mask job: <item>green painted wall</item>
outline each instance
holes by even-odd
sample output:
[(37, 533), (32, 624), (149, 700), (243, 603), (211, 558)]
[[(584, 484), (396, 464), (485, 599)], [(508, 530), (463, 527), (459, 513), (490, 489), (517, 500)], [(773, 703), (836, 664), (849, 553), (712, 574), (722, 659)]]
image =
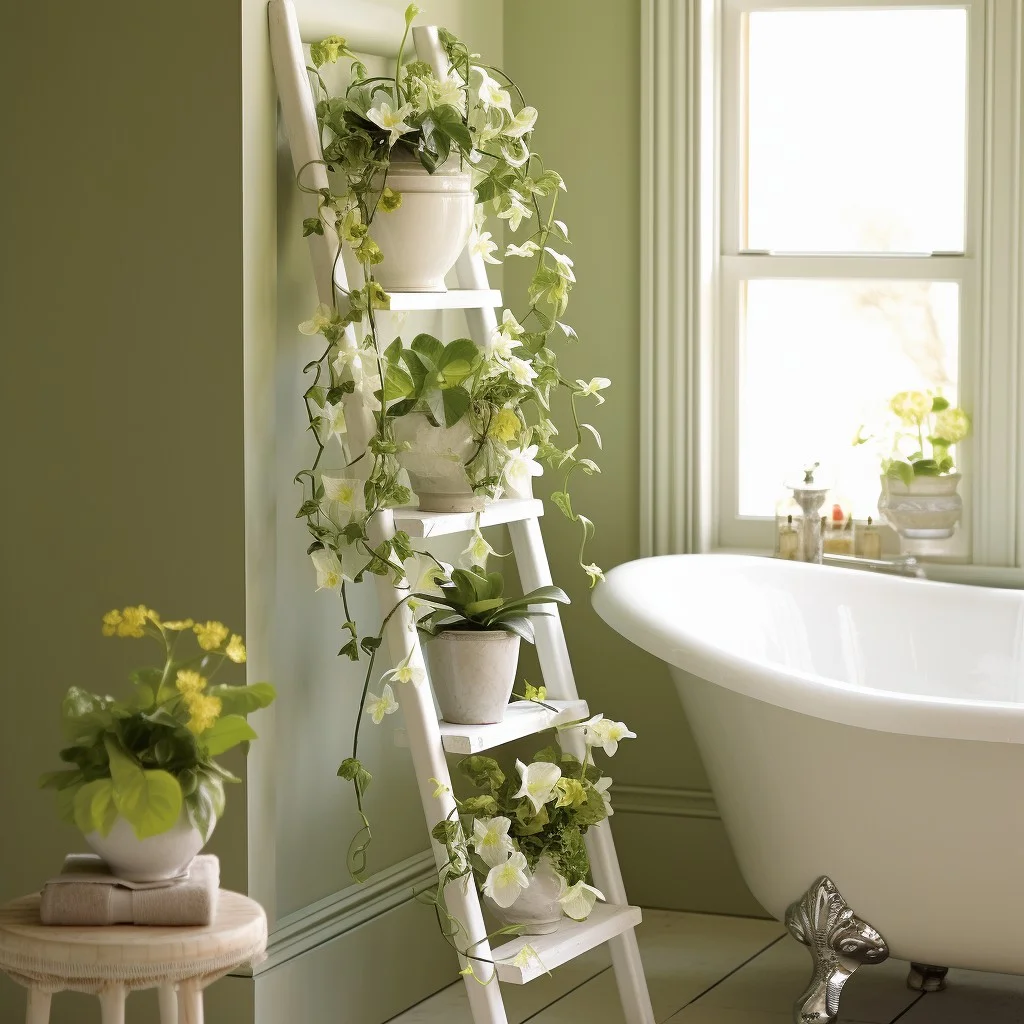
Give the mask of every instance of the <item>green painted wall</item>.
[[(604, 438), (600, 477), (574, 477), (574, 506), (597, 523), (592, 559), (607, 568), (639, 556), (640, 348), (640, 3), (633, 0), (597, 5), (580, 0), (516, 0), (505, 7), (505, 67), (540, 112), (533, 148), (567, 181), (568, 191), (559, 201), (559, 213), (570, 227), (577, 280), (566, 318), (578, 331), (580, 343), (562, 350), (562, 373), (569, 378), (611, 377), (606, 403), (589, 416)], [(563, 614), (579, 687), (592, 709), (626, 721), (640, 738), (624, 743), (609, 768), (618, 786), (668, 788), (670, 808), (687, 801), (670, 798), (682, 791), (705, 790), (708, 783), (666, 667), (607, 629), (590, 607), (586, 583), (576, 565), (577, 532), (551, 507), (543, 523), (555, 580), (568, 589), (574, 604)], [(666, 814), (628, 813), (636, 800), (625, 791), (620, 797), (615, 833), (631, 899), (648, 905), (749, 913), (759, 912), (738, 876), (719, 821), (681, 811)], [(509, 260), (505, 268), (505, 300), (514, 307), (527, 282), (522, 262)], [(537, 490), (541, 496), (556, 488), (557, 478), (548, 471)]]
[[(36, 775), (57, 764), (60, 696), (72, 682), (101, 691), (114, 690), (143, 655), (143, 641), (102, 639), (98, 619), (107, 608), (141, 601), (173, 615), (217, 616), (240, 627), (244, 623), (241, 329), (240, 60), (238, 5), (187, 0), (172, 4), (50, 1), (10, 5), (0, 37), (0, 79), (5, 102), (0, 285), (0, 434), (3, 438), (4, 499), (0, 507), (0, 645), (4, 651), (3, 713), (0, 717), (0, 805), (5, 831), (0, 847), (0, 902), (37, 888), (82, 839), (56, 819), (49, 795), (36, 791)], [(245, 888), (245, 798), (237, 786), (214, 841), (227, 885)], [(54, 1024), (99, 1020), (95, 1000), (66, 995), (55, 1000)], [(5, 979), (0, 982), (0, 1020), (20, 1020), (24, 995)]]

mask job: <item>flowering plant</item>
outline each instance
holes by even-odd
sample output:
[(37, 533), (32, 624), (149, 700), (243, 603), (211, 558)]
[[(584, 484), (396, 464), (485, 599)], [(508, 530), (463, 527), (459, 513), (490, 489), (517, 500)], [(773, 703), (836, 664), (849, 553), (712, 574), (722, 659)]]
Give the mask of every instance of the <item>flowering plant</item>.
[[(219, 622), (163, 621), (155, 611), (141, 605), (108, 612), (103, 618), (103, 635), (155, 639), (163, 646), (164, 666), (139, 668), (129, 675), (135, 691), (127, 701), (93, 694), (73, 685), (67, 692), (62, 705), (65, 746), (59, 757), (75, 767), (43, 774), (39, 784), (56, 790), (60, 815), (86, 834), (95, 831), (107, 836), (119, 814), (131, 824), (139, 840), (165, 832), (178, 823), (183, 807), (192, 825), (208, 840), (225, 804), (223, 783), (240, 781), (213, 759), (218, 755), (257, 736), (245, 716), (272, 703), (276, 692), (269, 682), (240, 686), (209, 683), (225, 662), (244, 663), (247, 657), (243, 639)], [(187, 653), (178, 650), (184, 636), (193, 636), (198, 650)]]
[(905, 391), (895, 395), (888, 403), (889, 421), (876, 433), (867, 432), (862, 425), (854, 439), (854, 446), (876, 440), (882, 449), (881, 466), (884, 476), (900, 479), (908, 486), (919, 476), (937, 476), (956, 472), (951, 449), (970, 435), (971, 419), (963, 409), (951, 406), (948, 400), (937, 392)]
[[(444, 820), (433, 829), (433, 837), (446, 848), (449, 858), (439, 874), (439, 884), (431, 896), (443, 921), (447, 915), (443, 893), (448, 881), (472, 875), (480, 891), (502, 908), (511, 908), (531, 884), (541, 858), (546, 857), (559, 877), (560, 892), (557, 898), (564, 914), (575, 920), (585, 920), (602, 894), (587, 882), (589, 863), (584, 841), (587, 831), (613, 813), (609, 792), (612, 782), (593, 762), (592, 753), (598, 746), (610, 757), (623, 739), (636, 737), (625, 724), (596, 715), (586, 722), (563, 726), (559, 730), (582, 728), (586, 744), (583, 762), (554, 743), (535, 754), (528, 764), (517, 759), (514, 774), (505, 772), (496, 760), (484, 755), (472, 755), (459, 762), (460, 772), (480, 793), (456, 801), (459, 820)], [(472, 962), (469, 951), (459, 950)]]

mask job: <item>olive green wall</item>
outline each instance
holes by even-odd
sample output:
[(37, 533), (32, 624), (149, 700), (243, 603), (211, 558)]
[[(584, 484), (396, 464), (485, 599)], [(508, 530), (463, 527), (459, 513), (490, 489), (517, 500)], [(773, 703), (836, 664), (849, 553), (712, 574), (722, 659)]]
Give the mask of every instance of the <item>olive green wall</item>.
[[(569, 224), (577, 279), (566, 317), (580, 335), (579, 345), (563, 346), (562, 373), (570, 379), (606, 376), (612, 380), (605, 404), (587, 413), (602, 435), (605, 450), (594, 457), (604, 470), (599, 477), (574, 477), (573, 506), (594, 520), (597, 530), (591, 554), (605, 568), (639, 557), (640, 347), (640, 0), (595, 4), (581, 0), (516, 0), (505, 7), (505, 67), (540, 113), (533, 148), (566, 179), (568, 191), (558, 202), (559, 215)], [(578, 534), (551, 506), (543, 524), (555, 581), (567, 588), (574, 602), (563, 614), (579, 687), (592, 709), (628, 722), (639, 738), (622, 744), (610, 768), (617, 792), (614, 831), (631, 899), (644, 905), (740, 913), (760, 913), (739, 877), (671, 680), (665, 667), (606, 628), (591, 609), (586, 583), (576, 563)], [(505, 301), (515, 309), (527, 283), (522, 261), (508, 260), (505, 269)], [(550, 470), (536, 488), (542, 496), (557, 486)]]
[[(109, 608), (143, 601), (170, 615), (216, 616), (240, 628), (244, 620), (241, 329), (240, 58), (238, 5), (192, 0), (164, 3), (49, 1), (8, 5), (0, 38), (0, 88), (5, 99), (0, 284), (0, 435), (3, 439), (3, 500), (0, 506), (0, 645), (3, 651), (3, 712), (0, 716), (0, 902), (37, 888), (82, 841), (55, 817), (51, 795), (36, 791), (37, 774), (58, 764), (60, 697), (71, 683), (105, 692), (124, 684), (125, 669), (152, 656), (144, 641), (101, 638), (99, 616)], [(213, 842), (228, 886), (245, 888), (245, 798), (237, 787)], [(54, 1024), (99, 1020), (95, 999), (63, 995), (54, 1001)], [(0, 983), (0, 1021), (21, 1019), (24, 994), (4, 978)]]

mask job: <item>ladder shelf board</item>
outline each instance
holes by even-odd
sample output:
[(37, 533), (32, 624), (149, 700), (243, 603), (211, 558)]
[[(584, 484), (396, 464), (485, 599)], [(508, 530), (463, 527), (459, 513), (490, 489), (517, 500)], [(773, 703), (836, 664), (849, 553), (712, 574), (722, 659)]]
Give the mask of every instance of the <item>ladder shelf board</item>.
[[(547, 935), (519, 935), (492, 951), (499, 981), (514, 984), (525, 984), (640, 924), (643, 915), (639, 907), (598, 903), (585, 921), (575, 922), (563, 917), (557, 931)], [(516, 966), (511, 962), (525, 945), (530, 945), (538, 955), (525, 966)]]
[(486, 505), (480, 513), (470, 512), (447, 513), (422, 511), (411, 508), (397, 508), (394, 512), (395, 527), (413, 538), (428, 538), (472, 531), (475, 527), (478, 513), (480, 528), (540, 517), (544, 512), (543, 502), (539, 499), (498, 499)]
[(516, 701), (509, 704), (502, 722), (488, 725), (457, 725), (442, 720), (438, 723), (446, 752), (465, 755), (478, 753), (565, 723), (586, 719), (590, 715), (585, 701), (579, 700), (565, 701), (551, 700), (544, 702), (559, 710), (552, 711), (533, 701)]
[(443, 292), (409, 292), (393, 291), (388, 293), (390, 300), (390, 311), (398, 312), (436, 311), (458, 309), (482, 309), (502, 307), (502, 296), (499, 289), (470, 289), (454, 288)]

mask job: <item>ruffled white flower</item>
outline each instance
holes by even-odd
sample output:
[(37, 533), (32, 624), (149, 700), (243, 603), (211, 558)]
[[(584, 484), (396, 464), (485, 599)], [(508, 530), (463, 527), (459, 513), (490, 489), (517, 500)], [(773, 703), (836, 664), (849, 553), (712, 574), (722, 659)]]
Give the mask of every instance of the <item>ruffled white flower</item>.
[(321, 443), (326, 444), (330, 438), (336, 436), (341, 440), (347, 429), (344, 408), (341, 402), (335, 405), (325, 401), (317, 421), (317, 430)]
[(365, 511), (364, 482), (357, 478), (338, 477), (322, 474), (321, 479), (325, 498), (339, 503), (347, 509), (354, 511)]
[(586, 572), (590, 579), (590, 586), (594, 587), (598, 582), (602, 582), (606, 579), (603, 570), (595, 563), (590, 563), (582, 566), (583, 570)]
[(560, 892), (557, 898), (564, 913), (573, 920), (583, 921), (590, 915), (598, 899), (604, 901), (605, 897), (599, 890), (581, 880), (570, 887), (565, 878), (559, 875), (560, 885)]
[(405, 563), (406, 577), (413, 592), (438, 596), (442, 596), (443, 592), (441, 586), (437, 581), (438, 577), (448, 581), (453, 567), (447, 563), (439, 563), (432, 557), (426, 554), (418, 552)]
[(413, 130), (412, 126), (406, 123), (404, 119), (413, 112), (412, 104), (404, 104), (396, 110), (393, 110), (388, 102), (382, 100), (378, 107), (372, 107), (367, 110), (366, 118), (390, 133), (389, 138), (389, 146), (393, 146), (401, 136)]
[(385, 680), (402, 684), (410, 684), (417, 685), (426, 679), (425, 671), (422, 667), (406, 662), (389, 671), (382, 677)]
[(511, 138), (519, 138), (534, 129), (538, 115), (536, 108), (529, 106), (524, 106), (512, 119), (511, 123), (505, 126), (503, 134)]
[(541, 249), (535, 242), (529, 240), (520, 245), (511, 243), (506, 246), (505, 257), (513, 256), (529, 258)]
[(612, 756), (616, 753), (619, 741), (628, 738), (636, 738), (636, 734), (628, 729), (625, 723), (612, 721), (598, 714), (593, 717), (582, 725), (587, 745), (593, 747), (601, 746), (607, 756)]
[(514, 843), (508, 834), (512, 821), (503, 815), (490, 818), (476, 818), (473, 825), (474, 833), (471, 841), (477, 854), (491, 868), (505, 863), (515, 851)]
[(511, 356), (505, 360), (504, 365), (508, 372), (516, 382), (523, 386), (529, 386), (538, 375), (534, 369), (530, 362), (519, 357)]
[(609, 794), (609, 790), (613, 780), (611, 777), (601, 777), (593, 786), (594, 790), (600, 794), (603, 800), (606, 814), (609, 818), (614, 813)]
[(353, 396), (359, 399), (369, 411), (378, 411), (381, 407), (380, 402), (375, 393), (382, 388), (380, 375), (377, 371), (377, 362), (375, 356), (369, 351), (352, 348), (342, 348), (332, 363), (335, 372), (339, 377), (347, 370), (354, 384)]
[(444, 105), (454, 106), (464, 116), (466, 109), (466, 94), (464, 84), (456, 71), (452, 70), (445, 79), (432, 79), (427, 83), (428, 105), (431, 108)]
[(524, 332), (524, 328), (520, 325), (510, 310), (505, 309), (502, 321), (494, 331), (485, 346), (485, 355), (491, 359), (507, 360), (512, 358), (514, 349), (521, 346), (519, 339)]
[(512, 231), (517, 231), (523, 219), (528, 219), (532, 217), (532, 210), (521, 197), (514, 190), (510, 190), (508, 196), (510, 203), (508, 208), (498, 212), (498, 218), (507, 220)]
[(301, 333), (308, 336), (313, 336), (322, 333), (336, 322), (334, 310), (329, 305), (321, 303), (317, 306), (313, 315), (310, 319), (299, 324), (298, 328)]
[(603, 404), (606, 399), (598, 393), (610, 386), (611, 382), (609, 378), (599, 377), (594, 377), (588, 383), (578, 378), (576, 381), (577, 389), (575, 393), (578, 397), (583, 397), (594, 396), (598, 404)]
[(480, 102), (485, 111), (494, 108), (505, 110), (512, 116), (511, 97), (507, 90), (503, 89), (498, 81), (493, 78), (481, 67), (473, 65), (471, 69), (473, 73), (477, 74), (481, 80), (477, 88)]
[(502, 262), (491, 254), (498, 249), (497, 243), (492, 240), (491, 232), (485, 231), (483, 232), (474, 232), (469, 244), (469, 251), (474, 255), (481, 257), (486, 263), (499, 264)]
[(334, 551), (328, 548), (320, 548), (311, 552), (310, 556), (316, 571), (317, 585), (317, 590), (329, 590), (340, 594), (341, 587), (346, 578), (343, 572), (342, 565)]
[(486, 567), (487, 561), (490, 556), (498, 554), (495, 550), (485, 539), (480, 531), (476, 530), (473, 534), (470, 542), (460, 555), (460, 564), (468, 569), (474, 566)]
[(503, 470), (503, 477), (506, 483), (514, 490), (521, 493), (525, 491), (532, 477), (540, 477), (543, 473), (543, 468), (536, 459), (538, 449), (538, 445), (531, 445), (524, 449), (517, 448), (509, 450), (509, 454)]
[(571, 258), (563, 254), (559, 253), (550, 247), (545, 246), (545, 252), (550, 255), (555, 262), (557, 273), (563, 278), (571, 282), (575, 282), (575, 278), (573, 270), (574, 264)]
[(561, 777), (561, 770), (557, 765), (547, 762), (536, 762), (526, 765), (518, 759), (515, 765), (521, 776), (521, 785), (519, 791), (512, 795), (517, 798), (524, 797), (529, 799), (537, 813), (548, 802), (555, 798), (555, 785)]
[(525, 855), (516, 851), (505, 862), (491, 868), (484, 883), (483, 891), (499, 908), (509, 908), (530, 884)]
[(380, 724), (385, 716), (395, 713), (399, 708), (390, 685), (384, 685), (380, 697), (368, 691), (365, 706), (366, 713), (370, 715), (374, 724)]

